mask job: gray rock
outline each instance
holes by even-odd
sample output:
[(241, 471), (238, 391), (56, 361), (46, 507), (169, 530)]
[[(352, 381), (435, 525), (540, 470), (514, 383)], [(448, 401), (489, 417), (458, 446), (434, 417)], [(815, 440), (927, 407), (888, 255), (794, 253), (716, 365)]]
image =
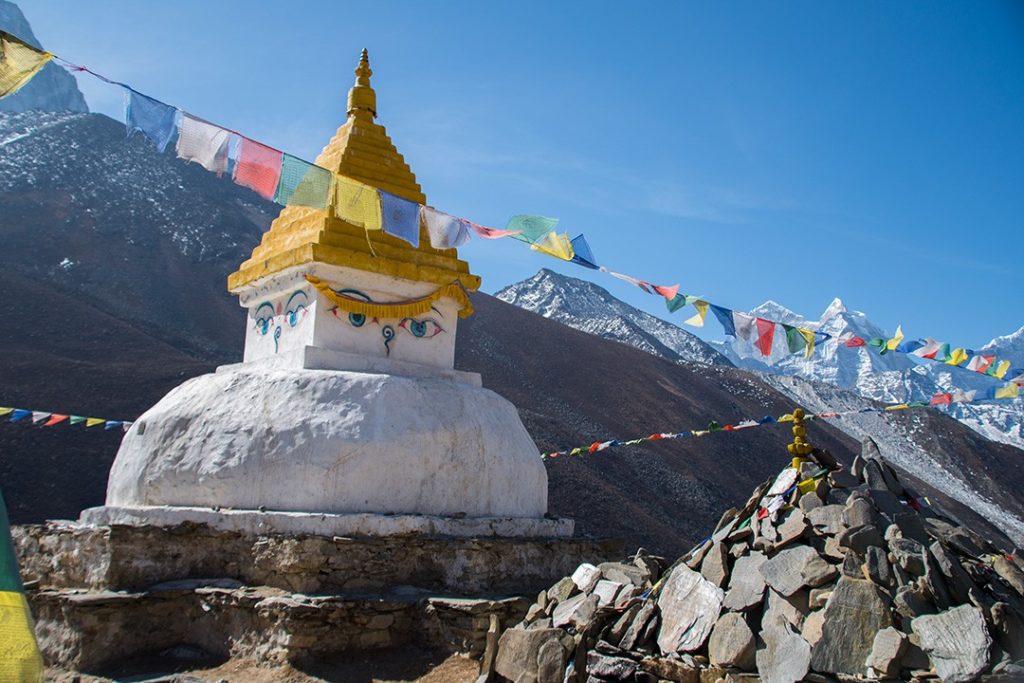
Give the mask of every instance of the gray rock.
[(879, 631), (875, 637), (871, 652), (866, 662), (866, 666), (870, 669), (869, 675), (885, 679), (889, 679), (899, 677), (901, 658), (906, 649), (907, 643), (906, 635), (891, 626)]
[(926, 562), (924, 578), (926, 586), (937, 608), (941, 612), (952, 606), (952, 599), (944, 577), (937, 563), (932, 555), (926, 551)]
[(961, 683), (972, 680), (986, 670), (989, 664), (992, 643), (981, 609), (968, 605), (963, 605), (938, 614), (918, 617), (911, 622), (911, 629), (920, 639), (921, 648), (927, 653), (937, 673), (944, 683)]
[(869, 546), (865, 555), (865, 567), (868, 578), (878, 585), (884, 588), (888, 588), (892, 585), (893, 579), (886, 554), (879, 546)]
[(825, 506), (822, 499), (813, 492), (809, 492), (802, 495), (799, 500), (799, 509), (806, 514), (811, 510)]
[(711, 634), (708, 647), (709, 660), (713, 665), (725, 667), (734, 667), (744, 671), (753, 670), (755, 663), (754, 657), (755, 645), (754, 635), (741, 613), (729, 612), (722, 615), (716, 623)]
[(555, 601), (560, 602), (565, 600), (578, 590), (575, 583), (571, 577), (564, 577), (547, 591), (548, 598)]
[(850, 472), (844, 470), (832, 471), (828, 476), (829, 485), (835, 488), (842, 488), (851, 489), (855, 488), (861, 483), (859, 479)]
[(854, 550), (848, 550), (845, 555), (841, 567), (841, 575), (849, 578), (860, 579), (865, 578), (863, 570), (863, 560)]
[(605, 680), (621, 681), (632, 680), (637, 668), (637, 663), (627, 658), (608, 655), (595, 651), (590, 651), (587, 656), (587, 673)]
[(623, 635), (619, 645), (624, 650), (632, 650), (646, 641), (645, 637), (650, 624), (657, 621), (656, 616), (656, 607), (653, 600), (643, 601), (638, 612)]
[(824, 620), (824, 612), (821, 610), (810, 613), (805, 619), (801, 631), (801, 635), (812, 647), (821, 639)]
[(929, 594), (923, 584), (923, 578), (897, 589), (894, 599), (894, 609), (903, 617), (908, 619), (937, 612)]
[(833, 560), (844, 560), (847, 551), (840, 546), (838, 540), (835, 536), (827, 536), (821, 551), (824, 556)]
[(940, 542), (936, 541), (929, 547), (929, 553), (945, 579), (954, 603), (963, 604), (970, 602), (970, 592), (975, 585), (956, 557), (942, 546)]
[(664, 584), (657, 601), (661, 617), (661, 626), (658, 636), (658, 646), (663, 654), (695, 651), (703, 645), (718, 619), (723, 599), (723, 590), (683, 565), (678, 565)]
[(587, 563), (583, 563), (574, 571), (571, 577), (576, 586), (584, 593), (589, 593), (601, 578), (601, 571), (594, 565)]
[(561, 656), (563, 661), (567, 654), (560, 639), (566, 634), (558, 629), (538, 629), (526, 630), (514, 628), (505, 631), (498, 642), (498, 650), (495, 662), (495, 671), (499, 676), (518, 683), (540, 683), (539, 674), (539, 658), (542, 648), (549, 643), (554, 643), (544, 652), (547, 658), (553, 657), (555, 650), (551, 648), (556, 646), (566, 653)]
[(804, 586), (816, 587), (835, 577), (836, 571), (834, 567), (821, 558), (815, 550), (808, 546), (797, 546), (781, 552), (771, 559), (762, 564), (760, 570), (767, 584), (784, 596), (790, 595)]
[(863, 674), (865, 662), (872, 648), (875, 636), (878, 631), (891, 625), (891, 619), (887, 602), (879, 588), (867, 580), (844, 577), (840, 578), (823, 611), (822, 635), (812, 650), (811, 666), (816, 672), (853, 675)]
[(727, 609), (735, 611), (744, 611), (760, 603), (763, 599), (766, 583), (760, 571), (761, 565), (767, 560), (766, 556), (759, 552), (753, 552), (748, 555), (738, 559), (733, 566), (729, 584), (729, 589), (725, 596), (724, 605)]
[(729, 569), (729, 558), (726, 546), (722, 543), (715, 543), (709, 550), (701, 564), (700, 571), (701, 575), (716, 586), (721, 587), (725, 585), (728, 577)]
[[(834, 488), (827, 491), (823, 497), (827, 505), (837, 505), (844, 508), (848, 501), (850, 492), (848, 489)], [(823, 496), (819, 490), (819, 496)]]
[(832, 591), (832, 587), (826, 587), (824, 588), (819, 588), (811, 589), (809, 593), (808, 605), (809, 609), (816, 610), (822, 608), (825, 604)]
[(650, 577), (650, 573), (633, 564), (629, 564), (616, 562), (606, 562), (598, 565), (601, 574), (604, 579), (624, 584), (631, 584), (634, 586), (641, 587), (648, 583)]
[(920, 639), (916, 634), (910, 633), (907, 638), (907, 644), (906, 649), (902, 657), (902, 666), (904, 670), (919, 671), (926, 671), (931, 670), (932, 666), (927, 654), (920, 647)]
[(922, 521), (920, 515), (915, 512), (905, 512), (894, 516), (893, 522), (898, 528), (904, 538), (908, 538), (927, 545), (930, 541)]
[(927, 561), (926, 550), (924, 545), (912, 539), (906, 538), (894, 538), (888, 545), (896, 563), (906, 571), (915, 576), (924, 576)]
[(552, 615), (553, 625), (560, 628), (570, 626), (579, 629), (586, 625), (593, 618), (598, 606), (598, 597), (581, 593), (560, 603), (556, 606)]
[(706, 540), (691, 550), (686, 556), (685, 563), (689, 568), (696, 570), (700, 567), (704, 557), (713, 544), (711, 540)]
[(761, 624), (762, 630), (775, 623), (779, 618), (799, 630), (805, 617), (809, 612), (809, 593), (804, 590), (799, 590), (788, 596), (784, 596), (769, 587)]
[(862, 556), (866, 554), (868, 548), (872, 546), (885, 546), (886, 542), (876, 526), (871, 525), (852, 530), (845, 530), (839, 537), (839, 543), (841, 547), (849, 548), (855, 551)]
[(677, 683), (701, 683), (701, 670), (699, 665), (691, 659), (677, 659), (657, 657), (646, 657), (639, 662), (641, 670), (654, 676), (657, 681), (671, 681)]
[(777, 527), (778, 537), (775, 543), (775, 549), (781, 548), (801, 538), (805, 532), (807, 527), (806, 519), (804, 513), (797, 509), (793, 509)]
[(884, 490), (870, 490), (869, 493), (872, 501), (884, 520), (884, 524), (888, 524), (893, 523), (896, 517), (902, 514), (906, 514), (907, 508), (901, 501), (897, 495), (886, 489)]
[(833, 535), (841, 533), (844, 530), (843, 517), (844, 506), (836, 504), (831, 504), (810, 510), (807, 514), (807, 518), (810, 523), (819, 534), (829, 534)]
[[(863, 481), (863, 475), (864, 457), (858, 453), (853, 462), (851, 468), (851, 472), (858, 480)], [(875, 450), (877, 453), (877, 446), (875, 446)], [(864, 447), (862, 444), (862, 452)]]
[(756, 651), (756, 662), (758, 673), (764, 683), (793, 683), (803, 680), (809, 670), (811, 658), (811, 646), (787, 624), (780, 623), (763, 630), (761, 636), (764, 641), (764, 647)]
[(1013, 659), (1018, 660), (1024, 659), (1024, 619), (1006, 603), (996, 602), (991, 609), (992, 634), (1002, 649), (1008, 653)]
[(593, 593), (598, 599), (598, 606), (603, 607), (611, 605), (614, 606), (617, 598), (626, 586), (623, 583), (602, 579), (594, 587)]
[(851, 498), (843, 512), (843, 522), (848, 529), (856, 529), (868, 526), (877, 526), (877, 517), (873, 505), (865, 499), (859, 497), (855, 499)]
[(623, 613), (615, 622), (609, 630), (607, 637), (612, 644), (620, 646), (626, 632), (643, 605), (639, 602), (635, 602), (623, 612)]
[(551, 639), (546, 641), (540, 646), (537, 656), (537, 683), (562, 683), (568, 658), (569, 652), (558, 639)]
[(1002, 555), (995, 555), (993, 561), (993, 568), (1000, 577), (1021, 596), (1024, 596), (1024, 571), (1014, 563), (1006, 558)]

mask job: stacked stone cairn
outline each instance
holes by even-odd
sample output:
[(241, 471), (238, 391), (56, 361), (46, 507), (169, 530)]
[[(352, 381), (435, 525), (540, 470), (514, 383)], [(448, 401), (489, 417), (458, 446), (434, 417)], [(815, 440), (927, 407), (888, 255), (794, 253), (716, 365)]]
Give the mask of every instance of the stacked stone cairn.
[(897, 679), (954, 683), (983, 679), (1024, 681), (1024, 563), (1019, 555), (1002, 552), (976, 534), (922, 504), (917, 495), (902, 484), (869, 438), (850, 469), (842, 468), (828, 452), (815, 449), (757, 488), (743, 508), (726, 511), (710, 537), (666, 569), (666, 563), (642, 550), (623, 563), (584, 564), (537, 597), (523, 621), (501, 634), (496, 655), (486, 654), (481, 679), (530, 683), (594, 683), (606, 681), (702, 683), (752, 681), (775, 683)]

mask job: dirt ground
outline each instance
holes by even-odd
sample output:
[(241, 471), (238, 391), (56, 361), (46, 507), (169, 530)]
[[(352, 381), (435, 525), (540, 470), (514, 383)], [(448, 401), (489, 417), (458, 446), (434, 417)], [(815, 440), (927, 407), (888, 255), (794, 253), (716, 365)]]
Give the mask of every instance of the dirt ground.
[(112, 681), (127, 683), (428, 683), (474, 683), (478, 674), (478, 662), (463, 656), (455, 655), (449, 656), (415, 648), (403, 648), (336, 656), (307, 663), (272, 668), (259, 666), (246, 660), (229, 660), (225, 662), (186, 662), (182, 658), (158, 657), (130, 660), (89, 674), (49, 669), (45, 680), (55, 683), (107, 683)]

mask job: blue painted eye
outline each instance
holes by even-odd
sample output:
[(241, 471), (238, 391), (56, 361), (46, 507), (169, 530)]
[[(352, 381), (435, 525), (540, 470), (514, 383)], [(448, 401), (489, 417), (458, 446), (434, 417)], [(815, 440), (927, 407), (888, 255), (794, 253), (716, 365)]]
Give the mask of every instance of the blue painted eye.
[(424, 337), (427, 331), (427, 326), (426, 321), (416, 321), (414, 320), (410, 322), (409, 329), (415, 337)]
[(258, 331), (261, 335), (265, 335), (269, 332), (270, 319), (266, 318), (262, 318), (256, 321), (256, 326)]
[(444, 331), (442, 327), (433, 319), (416, 320), (412, 318), (405, 318), (400, 322), (399, 326), (412, 334), (415, 338), (431, 338)]
[(366, 320), (366, 316), (363, 314), (353, 313), (349, 313), (349, 320), (352, 325), (356, 327), (360, 327), (364, 324)]

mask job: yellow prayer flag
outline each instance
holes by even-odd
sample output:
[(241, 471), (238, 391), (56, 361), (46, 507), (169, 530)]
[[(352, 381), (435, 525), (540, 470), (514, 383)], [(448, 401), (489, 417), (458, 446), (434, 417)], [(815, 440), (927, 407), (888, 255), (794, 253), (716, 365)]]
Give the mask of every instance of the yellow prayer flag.
[(531, 249), (547, 254), (566, 261), (571, 261), (574, 256), (574, 250), (567, 234), (559, 235), (553, 231), (544, 235), (531, 245)]
[(100, 418), (90, 418), (92, 417), (86, 419), (86, 427), (90, 427), (105, 423), (107, 420)]
[(959, 365), (968, 359), (969, 356), (964, 348), (956, 348), (951, 351), (950, 356), (945, 362), (951, 365)]
[(999, 379), (1003, 379), (1009, 369), (1011, 365), (1010, 361), (1004, 360), (998, 363), (993, 373), (994, 376)]
[(999, 399), (1016, 397), (1020, 395), (1020, 386), (1012, 382), (995, 390), (995, 398)]
[(4, 416), (9, 414), (13, 412), (13, 408), (4, 407), (0, 407), (0, 416)]
[(335, 196), (334, 207), (336, 215), (342, 219), (367, 230), (380, 230), (382, 225), (380, 199), (377, 190), (370, 186), (340, 175), (335, 174)]
[(886, 341), (886, 346), (887, 350), (891, 351), (895, 350), (904, 338), (904, 333), (902, 332), (901, 325), (898, 325), (896, 332), (894, 337)]
[(20, 591), (0, 590), (0, 668), (0, 680), (6, 681), (35, 682), (43, 680), (43, 664), (34, 635), (34, 625), (26, 598)]
[(797, 332), (806, 340), (805, 355), (806, 358), (810, 358), (813, 354), (816, 338), (815, 333), (811, 330), (804, 328), (797, 328)]
[(705, 318), (708, 311), (709, 305), (708, 301), (698, 300), (693, 302), (693, 306), (697, 310), (697, 314), (686, 320), (685, 323), (696, 327), (703, 327)]
[(885, 407), (885, 411), (893, 411), (905, 409), (909, 408), (908, 404), (902, 403), (904, 404), (898, 404)]
[(0, 31), (0, 98), (16, 92), (30, 80), (53, 57), (51, 53), (39, 50), (8, 33)]

